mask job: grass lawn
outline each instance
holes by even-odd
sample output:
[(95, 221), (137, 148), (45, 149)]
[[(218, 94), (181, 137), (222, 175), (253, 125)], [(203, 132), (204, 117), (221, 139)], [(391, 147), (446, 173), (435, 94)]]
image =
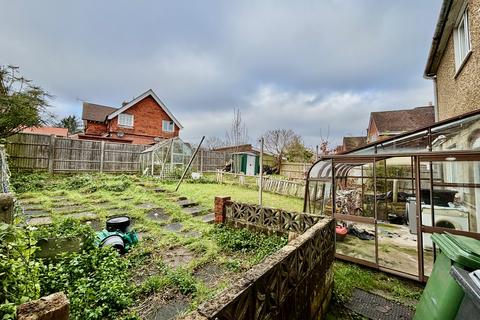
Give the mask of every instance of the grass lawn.
[[(197, 183), (187, 182), (181, 184), (178, 193), (185, 195), (201, 203), (205, 207), (213, 209), (214, 201), (214, 196), (230, 196), (232, 200), (247, 203), (258, 204), (258, 190), (253, 189), (251, 188), (228, 184), (206, 183)], [(299, 212), (303, 212), (303, 199), (264, 192), (263, 195), (263, 205), (268, 207), (277, 208)], [(169, 183), (164, 185), (166, 189), (174, 190), (176, 184)]]
[[(60, 263), (52, 261), (52, 267), (46, 267), (52, 280), (43, 282), (42, 295), (53, 289), (67, 291), (71, 300), (72, 319), (129, 319), (136, 316), (141, 319), (154, 319), (156, 313), (168, 313), (175, 307), (180, 313), (187, 313), (232, 283), (247, 270), (287, 243), (285, 237), (259, 235), (251, 231), (227, 229), (208, 224), (186, 212), (176, 203), (178, 196), (185, 196), (200, 203), (207, 211), (213, 208), (214, 195), (228, 194), (238, 201), (255, 202), (257, 194), (254, 190), (208, 183), (184, 183), (178, 192), (155, 192), (154, 188), (161, 187), (171, 190), (176, 186), (170, 183), (160, 183), (156, 180), (132, 175), (81, 174), (77, 175), (50, 175), (45, 173), (27, 174), (23, 173), (12, 176), (12, 184), (23, 208), (32, 214), (31, 219), (51, 219), (52, 227), (37, 226), (36, 232), (48, 237), (59, 234), (71, 236), (73, 232), (80, 229), (70, 223), (72, 218), (83, 223), (103, 227), (110, 216), (127, 215), (134, 220), (133, 228), (140, 234), (141, 240), (131, 251), (118, 261), (128, 261), (126, 269), (101, 271), (113, 274), (101, 279), (94, 279), (87, 275), (79, 275), (76, 269), (90, 270), (93, 266), (83, 266), (89, 263), (78, 256), (65, 257)], [(112, 292), (110, 297), (104, 293), (92, 293), (89, 299), (74, 298), (83, 294), (87, 287), (97, 286), (92, 281), (103, 283), (116, 282), (110, 286), (122, 288), (122, 292), (132, 292), (124, 295), (124, 304), (119, 306), (115, 299), (119, 292)], [(266, 202), (270, 205), (281, 205), (285, 208), (299, 207), (301, 200), (266, 194)], [(125, 287), (120, 278), (115, 282), (117, 271), (128, 274)], [(65, 282), (66, 287), (62, 287), (60, 279), (70, 279), (74, 274), (78, 279)], [(94, 250), (88, 251), (85, 255), (97, 256), (101, 254)], [(81, 266), (72, 267), (80, 258)], [(103, 257), (98, 257), (97, 265), (101, 265)], [(22, 216), (16, 219), (22, 223)]]
[[(105, 257), (103, 253), (93, 249), (83, 254), (91, 258), (84, 260), (77, 254), (64, 257), (48, 266), (42, 274), (42, 295), (54, 289), (66, 291), (71, 300), (72, 319), (154, 319), (156, 312), (169, 312), (176, 307), (179, 313), (187, 313), (234, 282), (247, 270), (286, 243), (286, 238), (262, 236), (246, 230), (232, 230), (216, 227), (186, 213), (176, 202), (179, 195), (198, 202), (207, 210), (213, 209), (214, 197), (218, 195), (231, 196), (234, 201), (258, 203), (258, 190), (229, 184), (218, 184), (206, 181), (182, 183), (178, 192), (174, 193), (175, 183), (160, 182), (156, 179), (131, 175), (82, 174), (74, 175), (50, 175), (45, 173), (27, 174), (13, 174), (12, 184), (23, 207), (39, 215), (49, 217), (54, 227), (50, 228), (39, 226), (36, 232), (62, 234), (83, 229), (66, 224), (72, 216), (83, 223), (103, 227), (109, 216), (116, 215), (127, 215), (134, 219), (134, 229), (142, 235), (139, 244), (123, 257)], [(335, 278), (334, 296), (329, 319), (349, 318), (353, 315), (343, 312), (342, 304), (349, 299), (354, 287), (374, 292), (406, 304), (413, 304), (419, 298), (422, 289), (419, 285), (351, 264), (336, 261), (334, 266)], [(303, 199), (278, 195), (265, 192), (263, 196), (265, 206), (295, 211), (302, 211)], [(105, 293), (97, 286), (115, 288)], [(84, 276), (76, 270), (94, 270)], [(92, 278), (92, 274), (106, 274), (101, 278)], [(169, 192), (154, 192), (158, 186)], [(93, 265), (87, 265), (91, 259), (97, 262)], [(116, 301), (123, 297), (123, 304)], [(114, 269), (102, 269), (104, 265)], [(22, 222), (20, 216), (16, 222)]]

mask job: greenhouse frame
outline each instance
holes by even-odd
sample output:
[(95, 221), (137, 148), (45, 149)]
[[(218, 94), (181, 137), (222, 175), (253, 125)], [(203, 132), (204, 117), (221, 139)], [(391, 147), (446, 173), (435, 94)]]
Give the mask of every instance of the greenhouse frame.
[(448, 233), (480, 239), (480, 110), (384, 140), (372, 143), (347, 153), (324, 156), (312, 166), (308, 174), (304, 203), (305, 212), (332, 216), (349, 231), (343, 240), (337, 236), (336, 258), (354, 262), (387, 272), (424, 282), (428, 279), (435, 259), (436, 249), (430, 238), (431, 233)]
[(180, 138), (176, 137), (158, 143), (143, 151), (140, 156), (141, 170), (144, 175), (149, 175), (165, 179), (179, 178), (182, 173), (185, 169), (193, 155), (193, 150), (191, 145), (181, 140)]

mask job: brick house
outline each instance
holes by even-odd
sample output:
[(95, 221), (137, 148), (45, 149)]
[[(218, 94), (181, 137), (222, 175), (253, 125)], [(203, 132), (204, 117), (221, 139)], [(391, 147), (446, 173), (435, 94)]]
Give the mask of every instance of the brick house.
[(425, 78), (434, 80), (435, 112), (437, 121), (446, 119), (479, 109), (480, 89), (480, 0), (444, 0), (435, 30), (424, 74)]
[(365, 136), (358, 136), (354, 137), (343, 137), (342, 144), (336, 148), (335, 153), (342, 153), (350, 151), (361, 147), (366, 144), (367, 144), (367, 137)]
[(85, 102), (83, 104), (82, 120), (84, 121), (84, 133), (78, 135), (78, 139), (103, 140), (117, 142), (139, 144), (153, 144), (162, 140), (179, 136), (179, 131), (183, 128), (179, 122), (153, 91), (151, 89), (130, 101), (123, 103), (122, 107), (117, 108)]
[(369, 125), (367, 131), (367, 142), (369, 143), (385, 139), (409, 131), (421, 128), (426, 126), (431, 125), (435, 122), (434, 110), (434, 106), (425, 106), (412, 109), (375, 112), (370, 113)]

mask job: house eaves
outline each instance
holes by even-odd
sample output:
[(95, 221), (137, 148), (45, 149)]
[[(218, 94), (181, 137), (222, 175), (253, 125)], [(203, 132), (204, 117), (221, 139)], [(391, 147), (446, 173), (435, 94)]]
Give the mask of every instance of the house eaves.
[(180, 129), (183, 129), (183, 127), (180, 123), (165, 105), (154, 92), (151, 88), (144, 93), (134, 99), (127, 104), (117, 110), (109, 115), (108, 114), (108, 119), (110, 120), (114, 118), (142, 100), (147, 97), (150, 96), (154, 99)]
[(451, 34), (455, 26), (457, 18), (465, 3), (463, 0), (443, 0), (442, 5), (435, 29), (430, 49), (426, 66), (424, 72), (424, 78), (433, 78), (436, 74)]

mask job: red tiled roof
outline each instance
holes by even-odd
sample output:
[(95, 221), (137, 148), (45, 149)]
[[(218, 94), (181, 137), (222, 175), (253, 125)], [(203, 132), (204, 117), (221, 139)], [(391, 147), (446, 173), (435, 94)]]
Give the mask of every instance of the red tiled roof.
[(381, 112), (372, 112), (371, 115), (379, 133), (381, 134), (386, 133), (398, 133), (412, 130), (431, 125), (435, 123), (434, 109), (433, 106), (424, 106), (406, 110), (383, 111)]
[(365, 136), (362, 136), (358, 137), (344, 137), (343, 140), (343, 151), (349, 151), (360, 147), (366, 144), (367, 144), (367, 137)]
[(23, 133), (30, 133), (46, 135), (55, 135), (59, 137), (67, 137), (68, 135), (68, 129), (66, 128), (52, 127), (30, 127), (22, 130)]
[(88, 120), (101, 122), (105, 122), (107, 116), (117, 110), (117, 108), (85, 102), (83, 104), (82, 120)]

